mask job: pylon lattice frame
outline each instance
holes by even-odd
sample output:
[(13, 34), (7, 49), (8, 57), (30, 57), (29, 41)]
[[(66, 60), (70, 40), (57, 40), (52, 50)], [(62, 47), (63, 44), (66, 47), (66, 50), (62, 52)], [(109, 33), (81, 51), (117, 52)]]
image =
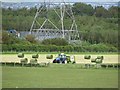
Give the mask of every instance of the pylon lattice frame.
[[(67, 3), (63, 0), (61, 1), (63, 2), (50, 2), (50, 0), (49, 1), (49, 2), (44, 1), (44, 3), (41, 3), (41, 4), (40, 8), (38, 8), (32, 24), (30, 30), (30, 34), (31, 34), (35, 35), (38, 40), (42, 40), (50, 38), (61, 38), (61, 37), (68, 40), (75, 40), (79, 38), (80, 37), (78, 31), (77, 26), (74, 15), (73, 16), (72, 7), (70, 4), (70, 2), (68, 3), (67, 1)], [(52, 9), (57, 16), (58, 16), (59, 20), (61, 23), (61, 28), (59, 28), (47, 17), (48, 15), (49, 10), (51, 7)], [(64, 26), (64, 22), (65, 14), (70, 17), (68, 18), (71, 19), (72, 22), (70, 26), (69, 25), (70, 29), (65, 29)], [(37, 20), (41, 13), (45, 8), (46, 10), (44, 11), (48, 13), (44, 16), (45, 18), (42, 24), (39, 24), (41, 23)], [(46, 28), (44, 27), (47, 22), (49, 22), (52, 26), (52, 28)], [(60, 6), (59, 10), (61, 11), (59, 12), (57, 11), (55, 7), (57, 6), (55, 5)], [(35, 26), (36, 23), (38, 26), (37, 28), (33, 27)]]

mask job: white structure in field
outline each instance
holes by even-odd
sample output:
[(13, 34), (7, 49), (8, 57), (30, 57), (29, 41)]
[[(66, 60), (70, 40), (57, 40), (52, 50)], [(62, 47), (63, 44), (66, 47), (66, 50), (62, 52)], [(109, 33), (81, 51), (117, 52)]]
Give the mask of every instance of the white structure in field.
[[(76, 23), (75, 18), (72, 11), (72, 6), (70, 2), (69, 1), (59, 0), (55, 0), (47, 1), (49, 0), (44, 0), (44, 2), (40, 2), (40, 7), (38, 8), (35, 16), (30, 29), (30, 34), (31, 34), (35, 35), (38, 40), (42, 40), (50, 38), (63, 38), (70, 41), (73, 40), (79, 40), (80, 38)], [(54, 14), (55, 17), (51, 19), (51, 16), (52, 18)], [(65, 22), (68, 20), (70, 20), (67, 23)], [(53, 15), (51, 15), (51, 11), (52, 13)], [(65, 20), (66, 18), (66, 21)]]

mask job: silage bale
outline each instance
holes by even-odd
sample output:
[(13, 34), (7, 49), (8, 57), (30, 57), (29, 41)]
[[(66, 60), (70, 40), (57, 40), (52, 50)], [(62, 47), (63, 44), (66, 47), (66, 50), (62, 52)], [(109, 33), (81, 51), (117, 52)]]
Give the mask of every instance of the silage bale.
[(37, 64), (37, 59), (36, 58), (32, 58), (30, 61), (31, 64)]
[(34, 54), (33, 53), (32, 58), (38, 58), (40, 56), (38, 54)]
[(84, 55), (84, 59), (90, 59), (92, 57), (90, 55), (86, 55), (85, 57)]
[(18, 53), (18, 57), (21, 58), (25, 57), (24, 56), (24, 53)]
[(102, 63), (102, 59), (96, 59), (96, 61), (94, 62), (98, 63)]
[(76, 63), (75, 58), (76, 57), (72, 55), (71, 57), (70, 55), (70, 59), (71, 63), (74, 63), (72, 64)]
[(53, 55), (47, 55), (46, 58), (49, 59), (53, 59)]
[(73, 61), (72, 64), (75, 64), (76, 62), (77, 61)]
[(96, 61), (96, 59), (92, 58), (91, 61), (93, 63), (97, 62)]
[(70, 57), (71, 56), (66, 56), (67, 62), (68, 63), (70, 63), (71, 62)]
[(102, 56), (97, 56), (97, 59), (99, 59), (103, 60), (105, 58)]
[(27, 58), (23, 58), (25, 59), (22, 59), (19, 61), (23, 64), (27, 64), (28, 60)]

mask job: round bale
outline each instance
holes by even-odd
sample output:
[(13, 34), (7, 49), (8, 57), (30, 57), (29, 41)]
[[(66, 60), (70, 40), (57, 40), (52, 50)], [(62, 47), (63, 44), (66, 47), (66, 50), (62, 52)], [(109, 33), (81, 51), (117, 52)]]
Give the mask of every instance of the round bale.
[(96, 61), (96, 59), (92, 58), (91, 61), (93, 63), (97, 62)]
[(30, 60), (30, 63), (33, 64), (37, 64), (37, 60), (38, 59), (34, 58)]
[(94, 62), (98, 63), (102, 63), (102, 59), (96, 59), (96, 61)]
[(49, 59), (53, 59), (53, 55), (47, 55), (46, 58)]
[(84, 59), (90, 59), (92, 57), (90, 55), (86, 55), (85, 57), (84, 55)]
[(23, 58), (25, 59), (22, 59), (19, 61), (23, 64), (27, 64), (28, 60), (27, 58)]
[(32, 58), (38, 58), (40, 56), (38, 54), (34, 54), (33, 53)]
[(105, 58), (102, 56), (97, 56), (97, 59), (99, 59), (103, 60)]
[(24, 53), (18, 53), (18, 57), (21, 58), (25, 57), (24, 56)]

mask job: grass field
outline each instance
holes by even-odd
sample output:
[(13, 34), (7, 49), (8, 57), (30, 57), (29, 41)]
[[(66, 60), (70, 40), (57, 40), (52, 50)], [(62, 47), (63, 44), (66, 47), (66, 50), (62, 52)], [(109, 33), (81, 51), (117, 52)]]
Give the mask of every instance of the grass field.
[(3, 88), (39, 88), (117, 88), (118, 86), (118, 70), (116, 69), (80, 69), (78, 65), (70, 65), (54, 64), (50, 64), (50, 66), (48, 67), (11, 67), (5, 66), (1, 69), (3, 70), (2, 76), (2, 84)]
[[(50, 66), (48, 67), (15, 67), (3, 66), (2, 69), (2, 84), (3, 88), (117, 88), (118, 86), (118, 70), (114, 68), (110, 68), (106, 69), (105, 68), (97, 69), (92, 69), (94, 68), (88, 69), (81, 69), (81, 66), (78, 64), (56, 64), (50, 64)], [(83, 54), (71, 54), (73, 53), (67, 55), (75, 55), (76, 63), (80, 63), (83, 64), (87, 63), (91, 63), (91, 61), (90, 60), (86, 60), (84, 59), (84, 55), (91, 55), (92, 57), (93, 58), (103, 55), (104, 57), (103, 63), (118, 63), (118, 54), (87, 54), (89, 53)], [(6, 54), (8, 53), (0, 55), (1, 57), (2, 55), (2, 62), (20, 62), (20, 58), (18, 58), (16, 53), (12, 54)], [(54, 60), (52, 59), (46, 59), (46, 55), (48, 54), (43, 53), (41, 54), (39, 54), (38, 63), (43, 62), (51, 62)], [(32, 54), (27, 54), (26, 52), (25, 57), (29, 59), (28, 63), (32, 57)], [(57, 54), (53, 53), (53, 58), (57, 57)]]

